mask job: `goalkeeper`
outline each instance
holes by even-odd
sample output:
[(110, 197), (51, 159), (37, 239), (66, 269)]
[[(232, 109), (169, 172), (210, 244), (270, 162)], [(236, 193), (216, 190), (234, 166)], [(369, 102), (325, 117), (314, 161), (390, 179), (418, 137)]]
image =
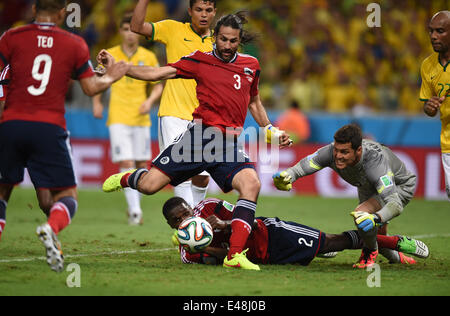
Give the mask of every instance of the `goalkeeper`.
[[(364, 242), (364, 247), (359, 261), (353, 267), (364, 268), (373, 264), (378, 254), (377, 233), (386, 234), (386, 226), (389, 221), (401, 214), (404, 208), (413, 197), (416, 186), (416, 176), (406, 168), (404, 163), (388, 148), (374, 141), (363, 139), (361, 129), (353, 123), (342, 127), (334, 134), (334, 142), (318, 150), (313, 154), (304, 158), (291, 168), (273, 175), (274, 184), (280, 190), (289, 191), (292, 187), (292, 183), (300, 178), (314, 173), (326, 167), (332, 168), (344, 180), (357, 188), (360, 203), (351, 213), (360, 234)], [(408, 264), (415, 263), (414, 259), (406, 256), (402, 253), (394, 250), (380, 248), (380, 253), (389, 259), (391, 263), (403, 263)]]

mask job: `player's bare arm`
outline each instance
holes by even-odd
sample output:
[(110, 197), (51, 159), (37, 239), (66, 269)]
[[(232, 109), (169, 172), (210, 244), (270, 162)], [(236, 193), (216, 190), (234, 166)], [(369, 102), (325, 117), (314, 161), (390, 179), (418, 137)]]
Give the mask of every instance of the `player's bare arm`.
[(106, 70), (105, 74), (101, 76), (97, 75), (90, 77), (81, 79), (80, 82), (82, 89), (85, 94), (89, 96), (93, 96), (104, 91), (111, 86), (111, 84), (115, 82), (121, 78), (126, 74), (130, 67), (130, 65), (122, 61), (120, 61), (109, 66)]
[(172, 79), (176, 77), (177, 69), (173, 67), (169, 66), (160, 67), (142, 66), (131, 66), (128, 71), (126, 75), (129, 77), (136, 79), (148, 81), (157, 81), (161, 80)]
[(145, 22), (145, 20), (147, 9), (149, 2), (149, 0), (139, 0), (134, 10), (132, 18), (130, 25), (131, 31), (138, 34), (149, 37), (151, 37), (153, 33), (153, 27), (151, 23)]
[[(249, 104), (249, 110), (257, 123), (261, 127), (266, 127), (271, 126), (271, 122), (268, 118), (267, 113), (261, 101), (259, 94), (252, 97)], [(289, 147), (292, 143), (288, 134), (283, 131), (278, 131), (281, 133), (279, 137), (279, 144), (281, 148)]]
[(153, 87), (150, 95), (146, 101), (142, 104), (139, 110), (140, 115), (141, 114), (148, 114), (150, 111), (154, 103), (161, 97), (163, 90), (164, 86), (163, 83), (159, 83), (154, 86)]

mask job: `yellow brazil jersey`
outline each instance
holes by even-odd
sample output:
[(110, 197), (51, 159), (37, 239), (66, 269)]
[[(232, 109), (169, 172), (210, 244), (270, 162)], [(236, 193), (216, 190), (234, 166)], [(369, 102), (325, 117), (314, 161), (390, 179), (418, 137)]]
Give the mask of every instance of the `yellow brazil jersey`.
[[(125, 76), (111, 86), (111, 92), (107, 125), (116, 124), (124, 124), (134, 126), (150, 126), (151, 122), (149, 114), (143, 115), (139, 113), (139, 109), (142, 104), (147, 98), (147, 86), (148, 82), (134, 79)], [(137, 51), (130, 57), (126, 56), (120, 45), (109, 49), (108, 52), (114, 57), (116, 61), (125, 61), (134, 65), (143, 65), (157, 67), (159, 66), (156, 55), (152, 52), (142, 47), (138, 47)]]
[[(172, 63), (176, 62), (183, 57), (192, 53), (197, 50), (204, 52), (211, 51), (213, 47), (212, 36), (202, 37), (194, 31), (190, 23), (183, 23), (173, 20), (164, 20), (153, 24), (153, 32), (151, 40), (163, 43), (166, 47), (167, 62)], [(193, 120), (192, 113), (199, 104), (196, 94), (196, 84), (195, 80), (189, 79), (169, 79), (166, 83), (162, 96), (158, 116), (172, 116), (187, 120)]]
[(450, 153), (450, 65), (450, 61), (445, 65), (441, 64), (438, 53), (434, 53), (423, 61), (421, 68), (422, 85), (420, 92), (420, 100), (424, 102), (434, 96), (442, 97), (443, 96), (448, 95), (440, 107), (440, 117), (442, 126), (441, 129), (441, 149), (443, 153)]

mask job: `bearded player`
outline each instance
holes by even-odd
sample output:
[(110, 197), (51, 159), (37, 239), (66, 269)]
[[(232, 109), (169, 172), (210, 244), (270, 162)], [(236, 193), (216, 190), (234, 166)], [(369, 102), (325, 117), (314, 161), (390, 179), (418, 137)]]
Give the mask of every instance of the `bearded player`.
[[(131, 67), (127, 75), (139, 79), (151, 81), (178, 78), (186, 78), (195, 79), (197, 83), (197, 95), (200, 106), (193, 112), (194, 122), (190, 128), (154, 159), (150, 170), (140, 169), (132, 173), (128, 172), (113, 175), (104, 182), (103, 189), (106, 192), (118, 191), (124, 187), (130, 187), (144, 194), (154, 194), (169, 184), (176, 185), (205, 170), (209, 173), (225, 193), (235, 189), (239, 194), (231, 225), (232, 231), (229, 251), (224, 261), (224, 267), (259, 270), (259, 266), (252, 263), (245, 256), (244, 248), (254, 221), (257, 200), (260, 189), (260, 182), (254, 166), (237, 141), (237, 136), (242, 132), (248, 109), (259, 125), (267, 130), (267, 140), (272, 142), (272, 134), (282, 148), (289, 146), (291, 142), (287, 134), (275, 128), (271, 125), (259, 96), (258, 88), (260, 69), (258, 60), (251, 56), (238, 53), (238, 47), (252, 38), (242, 27), (247, 22), (244, 13), (226, 15), (218, 21), (215, 30), (216, 48), (211, 52), (205, 53), (197, 51), (175, 63), (160, 68), (144, 67)], [(221, 156), (209, 161), (202, 154), (211, 141), (216, 141), (221, 144), (215, 149)], [(200, 160), (178, 160), (176, 146), (182, 146), (191, 158), (200, 156)], [(102, 51), (98, 59), (110, 60), (111, 56)], [(217, 132), (207, 136), (205, 130)]]
[[(216, 0), (189, 0), (188, 13), (191, 21), (184, 23), (170, 19), (154, 22), (145, 22), (149, 0), (139, 0), (134, 11), (131, 23), (131, 30), (144, 36), (149, 40), (164, 44), (168, 63), (174, 63), (184, 56), (192, 53), (197, 50), (204, 52), (212, 51), (213, 46), (213, 39), (211, 27), (216, 13)], [(158, 143), (161, 151), (170, 145), (176, 137), (185, 132), (189, 124), (193, 120), (192, 114), (199, 104), (196, 94), (196, 81), (191, 79), (177, 78), (167, 80), (163, 92), (158, 113)], [(183, 197), (190, 205), (194, 206), (205, 198), (209, 182), (209, 175), (206, 171), (174, 187), (174, 195)]]
[(77, 209), (77, 193), (69, 143), (69, 137), (64, 116), (65, 97), (71, 78), (79, 80), (85, 94), (92, 96), (106, 89), (125, 74), (129, 67), (126, 63), (120, 62), (110, 66), (105, 74), (100, 77), (95, 75), (91, 65), (88, 47), (83, 39), (58, 27), (64, 22), (66, 11), (66, 0), (37, 0), (32, 8), (35, 19), (34, 23), (6, 31), (0, 39), (0, 70), (10, 64), (10, 80), (8, 88), (8, 94), (0, 122), (0, 152), (9, 154), (0, 154), (0, 216), (5, 218), (7, 203), (15, 185), (23, 181), (24, 168), (27, 168), (36, 191), (40, 206), (48, 203), (50, 191), (52, 204), (48, 213), (48, 221), (37, 228), (36, 233), (46, 249), (47, 261), (53, 271), (63, 271), (63, 256), (57, 236), (60, 231), (69, 225)]

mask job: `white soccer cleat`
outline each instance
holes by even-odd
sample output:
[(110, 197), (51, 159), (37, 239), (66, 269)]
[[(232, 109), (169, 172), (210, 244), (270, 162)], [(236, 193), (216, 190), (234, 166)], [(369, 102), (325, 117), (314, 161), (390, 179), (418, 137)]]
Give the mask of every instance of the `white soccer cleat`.
[(330, 259), (333, 258), (337, 256), (338, 252), (326, 252), (328, 253), (319, 254), (315, 257)]
[(128, 211), (128, 224), (131, 226), (138, 226), (143, 224), (143, 218), (142, 213), (129, 213)]
[(60, 244), (55, 234), (48, 223), (42, 225), (37, 227), (36, 233), (41, 242), (43, 243), (46, 249), (46, 254), (47, 262), (50, 266), (53, 271), (59, 272), (63, 272), (64, 263), (64, 259)]

